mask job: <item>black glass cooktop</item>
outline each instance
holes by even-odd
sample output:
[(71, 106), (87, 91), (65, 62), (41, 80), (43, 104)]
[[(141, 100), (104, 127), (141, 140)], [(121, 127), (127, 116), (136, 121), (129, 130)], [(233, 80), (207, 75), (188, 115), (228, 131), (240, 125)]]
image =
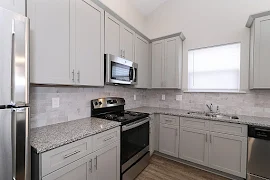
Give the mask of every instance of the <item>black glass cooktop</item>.
[(96, 116), (99, 118), (115, 121), (120, 122), (123, 124), (131, 123), (131, 122), (148, 117), (150, 115), (146, 113), (133, 112), (131, 111), (122, 111), (120, 112), (115, 112), (103, 114)]

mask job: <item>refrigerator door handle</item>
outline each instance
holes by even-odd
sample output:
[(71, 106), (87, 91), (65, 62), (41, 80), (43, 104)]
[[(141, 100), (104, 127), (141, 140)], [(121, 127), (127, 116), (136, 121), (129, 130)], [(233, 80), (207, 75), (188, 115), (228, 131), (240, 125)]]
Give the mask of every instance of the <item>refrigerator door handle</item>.
[(15, 105), (14, 98), (14, 85), (15, 87), (14, 78), (14, 66), (15, 62), (14, 64), (15, 49), (14, 44), (15, 44), (14, 40), (15, 42), (15, 21), (16, 20), (12, 19), (12, 25), (11, 34), (12, 32), (11, 37), (12, 35), (11, 44), (11, 68), (12, 66), (11, 71), (11, 95), (10, 93), (11, 97), (11, 105), (13, 106)]
[(20, 173), (20, 177), (23, 174), (26, 180), (30, 178), (30, 155), (29, 134), (29, 107), (25, 107), (27, 108), (14, 108), (12, 111), (12, 123), (13, 121), (12, 130), (12, 157), (13, 161), (12, 170), (12, 176), (14, 180), (16, 180), (17, 177)]

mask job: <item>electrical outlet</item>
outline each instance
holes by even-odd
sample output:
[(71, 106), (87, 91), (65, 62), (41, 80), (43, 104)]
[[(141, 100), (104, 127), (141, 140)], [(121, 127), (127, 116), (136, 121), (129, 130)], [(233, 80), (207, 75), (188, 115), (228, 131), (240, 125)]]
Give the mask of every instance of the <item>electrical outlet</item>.
[(176, 95), (176, 101), (182, 101), (182, 95)]
[(163, 93), (162, 96), (162, 100), (165, 101), (166, 97)]
[(52, 108), (59, 108), (59, 103), (60, 99), (58, 98), (52, 98)]
[(134, 94), (134, 101), (136, 101), (136, 94)]

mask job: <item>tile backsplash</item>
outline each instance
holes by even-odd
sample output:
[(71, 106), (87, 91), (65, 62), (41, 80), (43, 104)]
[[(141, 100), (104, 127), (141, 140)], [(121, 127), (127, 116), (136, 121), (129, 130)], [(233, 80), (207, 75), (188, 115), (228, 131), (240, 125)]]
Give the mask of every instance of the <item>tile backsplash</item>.
[[(31, 118), (31, 127), (38, 127), (82, 118), (90, 116), (90, 100), (98, 98), (112, 96), (126, 98), (126, 109), (139, 107), (142, 106), (147, 106), (171, 108), (192, 110), (205, 111), (206, 110), (206, 103), (213, 103), (214, 107), (219, 106), (220, 108), (220, 112), (234, 114), (255, 116), (266, 117), (270, 117), (270, 91), (268, 90), (249, 91), (245, 94), (223, 93), (184, 93), (180, 90), (144, 90), (118, 86), (108, 86), (96, 88), (60, 87), (47, 87), (33, 86), (30, 90)], [(52, 98), (60, 98), (59, 108), (52, 108)], [(176, 95), (182, 95), (182, 101), (176, 101)], [(162, 100), (162, 95), (165, 95), (165, 100)], [(133, 99), (136, 94), (136, 101)]]
[[(125, 98), (126, 102), (126, 108), (133, 108), (142, 106), (146, 104), (145, 90), (141, 90), (128, 88), (117, 86), (108, 86), (97, 88), (89, 88), (67, 87), (39, 87), (35, 86), (30, 88), (30, 95), (31, 117), (31, 127), (38, 127), (58, 123), (87, 117), (91, 116), (90, 111), (90, 100), (103, 97), (121, 97)], [(59, 98), (60, 102), (58, 108), (52, 108), (52, 98)], [(136, 96), (136, 101), (134, 101), (134, 93)]]

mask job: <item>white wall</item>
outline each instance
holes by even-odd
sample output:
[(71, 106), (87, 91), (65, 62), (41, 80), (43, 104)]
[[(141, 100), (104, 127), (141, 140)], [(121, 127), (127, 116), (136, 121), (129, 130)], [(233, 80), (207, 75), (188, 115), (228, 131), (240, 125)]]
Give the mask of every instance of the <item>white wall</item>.
[(146, 25), (145, 23), (146, 19), (144, 15), (137, 10), (134, 6), (130, 4), (128, 0), (100, 0), (101, 2), (117, 14), (121, 17), (138, 30), (145, 35), (146, 35)]
[(183, 88), (187, 89), (187, 50), (192, 49), (236, 42), (241, 42), (242, 46), (241, 51), (241, 89), (248, 89), (248, 77), (249, 55), (249, 29), (245, 27), (245, 25), (249, 15), (263, 11), (270, 10), (270, 0), (258, 0), (260, 1), (252, 0), (169, 0), (149, 15), (148, 14), (146, 22), (147, 32), (150, 39), (179, 32), (183, 32), (187, 39), (185, 40), (184, 45), (183, 80)]

